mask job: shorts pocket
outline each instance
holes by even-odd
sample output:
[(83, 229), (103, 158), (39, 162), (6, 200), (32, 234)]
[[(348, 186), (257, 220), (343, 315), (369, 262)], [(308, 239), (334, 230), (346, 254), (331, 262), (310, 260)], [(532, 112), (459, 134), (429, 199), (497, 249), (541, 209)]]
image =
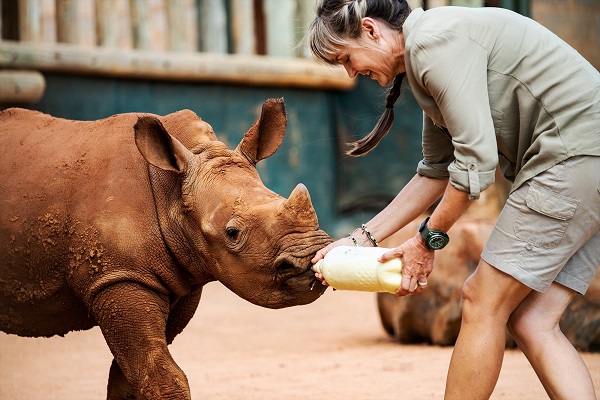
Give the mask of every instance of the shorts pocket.
[(515, 226), (515, 232), (517, 237), (537, 247), (548, 249), (554, 248), (561, 242), (568, 225), (578, 206), (579, 201), (558, 194), (552, 191), (532, 183), (529, 188), (527, 196), (525, 200), (527, 208), (519, 214)]

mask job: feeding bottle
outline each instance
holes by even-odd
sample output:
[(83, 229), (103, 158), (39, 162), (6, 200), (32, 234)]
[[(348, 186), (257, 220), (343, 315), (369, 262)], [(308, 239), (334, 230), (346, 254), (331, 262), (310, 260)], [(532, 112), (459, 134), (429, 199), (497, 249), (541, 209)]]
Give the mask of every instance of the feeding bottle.
[(313, 267), (313, 271), (321, 273), (328, 284), (332, 287), (339, 290), (346, 290), (395, 293), (401, 283), (402, 262), (398, 257), (384, 263), (377, 262), (379, 256), (392, 249), (376, 247), (338, 246), (329, 251), (324, 258), (318, 261)]

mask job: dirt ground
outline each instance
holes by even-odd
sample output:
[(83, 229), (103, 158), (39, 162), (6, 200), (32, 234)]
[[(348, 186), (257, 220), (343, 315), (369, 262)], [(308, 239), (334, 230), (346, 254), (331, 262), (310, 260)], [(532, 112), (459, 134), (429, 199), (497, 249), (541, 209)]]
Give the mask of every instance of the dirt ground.
[[(218, 283), (207, 284), (199, 309), (190, 324), (170, 347), (174, 358), (186, 373), (195, 399), (254, 400), (322, 399), (333, 400), (419, 399), (442, 399), (447, 368), (451, 355), (452, 348), (422, 345), (406, 346), (391, 342), (381, 327), (373, 293), (327, 291), (323, 297), (311, 305), (280, 310), (263, 309), (241, 299)], [(84, 400), (104, 398), (108, 371), (112, 357), (97, 327), (89, 331), (70, 333), (63, 338), (31, 339), (0, 333), (0, 399)], [(507, 350), (501, 375), (492, 399), (528, 400), (547, 399), (545, 392), (522, 353), (517, 350)], [(600, 399), (600, 354), (583, 353), (583, 358), (590, 369), (596, 386), (596, 394)]]

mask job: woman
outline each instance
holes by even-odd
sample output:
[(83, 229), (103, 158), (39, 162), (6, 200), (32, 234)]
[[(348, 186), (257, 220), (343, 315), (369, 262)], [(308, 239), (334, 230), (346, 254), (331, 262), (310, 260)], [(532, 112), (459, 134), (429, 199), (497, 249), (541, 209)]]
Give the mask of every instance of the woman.
[(424, 112), (423, 135), (423, 158), (414, 177), (385, 209), (348, 237), (337, 241), (318, 252), (312, 262), (318, 261), (333, 247), (341, 245), (375, 245), (420, 215), (441, 196), (441, 201), (413, 238), (380, 257), (382, 262), (401, 256), (404, 262), (402, 283), (396, 293), (400, 297), (419, 293), (427, 288), (427, 277), (432, 271), (435, 250), (443, 247), (449, 239), (446, 233), (479, 194), (493, 183), (496, 165), (513, 184), (510, 196), (483, 251), (479, 266), (463, 287), (462, 324), (450, 364), (446, 386), (446, 399), (489, 399), (497, 381), (503, 358), (506, 326), (530, 362), (551, 399), (595, 399), (593, 383), (585, 364), (558, 327), (560, 318), (575, 293), (585, 293), (600, 263), (600, 74), (572, 48), (536, 22), (504, 9), (446, 7), (411, 11), (405, 0), (319, 0), (307, 37), (315, 58), (329, 64), (343, 64), (349, 76), (368, 75), (384, 86), (391, 84), (384, 113), (372, 132), (356, 142), (348, 154), (356, 156), (368, 153), (388, 133), (393, 120), (393, 108), (405, 77)]

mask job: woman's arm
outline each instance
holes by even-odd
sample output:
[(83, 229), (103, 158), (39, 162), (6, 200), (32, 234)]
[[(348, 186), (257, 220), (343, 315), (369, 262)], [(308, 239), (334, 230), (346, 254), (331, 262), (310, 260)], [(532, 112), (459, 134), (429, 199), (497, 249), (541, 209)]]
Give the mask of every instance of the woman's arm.
[(378, 240), (383, 240), (390, 236), (411, 222), (429, 208), (434, 202), (440, 198), (448, 184), (448, 179), (435, 179), (416, 174), (387, 207), (365, 224), (373, 235)]
[[(420, 233), (416, 233), (415, 236), (396, 248), (382, 255), (378, 261), (385, 262), (395, 258), (402, 257), (403, 261), (402, 275), (402, 282), (400, 288), (395, 292), (398, 297), (419, 292), (423, 290), (425, 286), (418, 286), (416, 282), (426, 282), (428, 276), (433, 269), (434, 254), (434, 250), (427, 248)], [(443, 197), (441, 201), (430, 218), (428, 225), (431, 229), (447, 232), (458, 219), (468, 208), (473, 200), (469, 199), (468, 194), (455, 188), (452, 184), (448, 183)]]
[[(365, 224), (374, 237), (378, 240), (383, 240), (399, 230), (429, 208), (442, 194), (447, 185), (448, 180), (444, 179), (436, 179), (430, 178), (417, 174), (411, 180), (399, 193), (387, 207)], [(317, 252), (312, 261), (314, 263), (321, 259), (333, 248), (342, 245), (355, 245), (350, 238), (343, 238), (334, 242)], [(359, 238), (361, 243), (369, 243), (368, 238), (364, 237)], [(357, 235), (364, 235), (358, 229)]]
[(456, 189), (452, 184), (448, 184), (443, 197), (430, 218), (428, 225), (430, 229), (447, 232), (465, 211), (467, 210), (474, 200), (470, 199), (467, 192)]

